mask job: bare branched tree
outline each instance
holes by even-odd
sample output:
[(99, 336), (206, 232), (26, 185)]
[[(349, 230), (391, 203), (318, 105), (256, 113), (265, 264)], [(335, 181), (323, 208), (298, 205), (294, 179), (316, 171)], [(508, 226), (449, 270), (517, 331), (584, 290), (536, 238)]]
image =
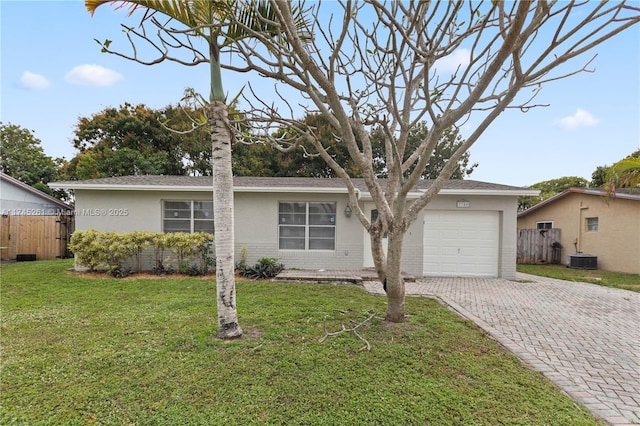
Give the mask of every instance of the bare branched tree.
[[(469, 2), (395, 1), (391, 2), (344, 0), (339, 2), (313, 3), (309, 12), (311, 25), (303, 32), (314, 37), (302, 39), (289, 1), (272, 1), (274, 17), (262, 19), (265, 25), (280, 26), (287, 44), (260, 33), (233, 45), (234, 54), (242, 58), (242, 66), (224, 66), (238, 72), (252, 71), (275, 82), (272, 98), (268, 101), (247, 90), (245, 99), (251, 106), (247, 116), (254, 125), (260, 126), (259, 138), (268, 139), (285, 149), (305, 141), (310, 142), (346, 185), (355, 213), (370, 235), (377, 274), (386, 286), (388, 300), (386, 320), (396, 322), (404, 321), (405, 295), (401, 264), (404, 235), (421, 210), (434, 198), (457, 167), (459, 160), (499, 115), (508, 108), (528, 109), (539, 105), (533, 101), (544, 84), (587, 71), (595, 55), (590, 53), (594, 48), (640, 21), (640, 8), (624, 2), (513, 2), (491, 1)], [(315, 133), (302, 119), (306, 114), (323, 114), (360, 170), (379, 213), (378, 219), (372, 223), (359, 205), (353, 181), (343, 166), (335, 161)], [(473, 122), (477, 125), (451, 157), (429, 189), (411, 203), (407, 196), (420, 178), (443, 132)], [(383, 133), (385, 140), (385, 157), (388, 179), (378, 180), (374, 172), (371, 134), (374, 129)], [(409, 133), (420, 121), (426, 121), (429, 131), (418, 146), (407, 152)], [(288, 138), (273, 138), (274, 129), (282, 126), (297, 130), (286, 134)], [(383, 250), (382, 239), (385, 233), (389, 235), (387, 252)], [(457, 64), (453, 70), (447, 68), (453, 59)]]

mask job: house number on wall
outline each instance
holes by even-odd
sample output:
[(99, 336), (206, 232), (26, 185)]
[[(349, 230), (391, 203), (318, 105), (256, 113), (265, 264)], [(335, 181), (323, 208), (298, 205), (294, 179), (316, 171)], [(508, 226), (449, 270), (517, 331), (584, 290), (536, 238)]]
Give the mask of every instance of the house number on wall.
[(466, 200), (458, 200), (456, 204), (456, 207), (459, 208), (469, 208), (470, 206), (470, 202)]

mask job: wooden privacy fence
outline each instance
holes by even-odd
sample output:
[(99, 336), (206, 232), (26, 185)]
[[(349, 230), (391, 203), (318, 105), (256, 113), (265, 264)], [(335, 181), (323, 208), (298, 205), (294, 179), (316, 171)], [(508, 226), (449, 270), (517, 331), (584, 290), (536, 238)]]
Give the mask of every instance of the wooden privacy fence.
[(517, 262), (520, 264), (556, 264), (560, 263), (560, 259), (562, 246), (560, 244), (560, 229), (518, 229), (517, 252)]
[[(1, 218), (0, 236), (1, 260), (15, 260), (20, 255), (35, 255), (37, 260), (64, 258), (69, 256), (68, 249), (69, 238), (74, 229), (74, 216), (63, 215), (57, 216), (26, 216), (4, 215)], [(28, 258), (33, 256), (20, 256)]]

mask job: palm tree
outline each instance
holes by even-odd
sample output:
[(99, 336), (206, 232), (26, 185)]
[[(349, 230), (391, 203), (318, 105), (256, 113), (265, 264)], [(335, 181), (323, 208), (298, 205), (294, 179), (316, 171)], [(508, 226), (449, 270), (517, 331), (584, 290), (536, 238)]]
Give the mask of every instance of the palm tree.
[(630, 156), (614, 164), (608, 169), (605, 182), (605, 188), (609, 193), (614, 194), (618, 188), (628, 188), (632, 191), (636, 190), (636, 191), (640, 190), (640, 158), (631, 156)]
[[(85, 0), (85, 5), (92, 15), (98, 7), (106, 3), (121, 3), (117, 8), (129, 6), (129, 16), (138, 8), (143, 8), (146, 12), (143, 18), (143, 22), (157, 12), (185, 25), (191, 33), (205, 40), (208, 47), (208, 60), (210, 67), (209, 123), (211, 131), (214, 191), (213, 189), (216, 262), (218, 329), (217, 335), (221, 338), (234, 338), (242, 336), (242, 330), (238, 322), (236, 306), (234, 268), (233, 179), (231, 163), (231, 146), (233, 138), (233, 129), (230, 125), (221, 74), (220, 55), (221, 49), (238, 40), (250, 37), (249, 31), (259, 30), (262, 34), (278, 35), (279, 31), (269, 23), (274, 22), (270, 4), (264, 0), (245, 2), (230, 0), (194, 0), (190, 1), (170, 0), (142, 0), (124, 1), (102, 0)], [(103, 51), (108, 51), (108, 44), (104, 44)]]

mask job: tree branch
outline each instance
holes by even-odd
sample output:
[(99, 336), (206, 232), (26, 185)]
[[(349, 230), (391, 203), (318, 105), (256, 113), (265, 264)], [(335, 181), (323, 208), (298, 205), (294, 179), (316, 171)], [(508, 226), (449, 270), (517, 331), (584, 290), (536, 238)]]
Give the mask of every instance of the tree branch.
[(323, 323), (323, 327), (325, 335), (319, 339), (319, 343), (324, 343), (328, 337), (331, 337), (339, 335), (343, 333), (352, 333), (362, 341), (366, 345), (359, 349), (360, 351), (365, 350), (370, 351), (371, 345), (362, 335), (358, 333), (358, 328), (362, 327), (371, 321), (376, 315), (375, 311), (364, 320), (360, 322), (350, 321), (355, 325), (347, 329), (343, 324), (341, 330), (334, 332), (328, 332), (326, 328), (326, 323)]

